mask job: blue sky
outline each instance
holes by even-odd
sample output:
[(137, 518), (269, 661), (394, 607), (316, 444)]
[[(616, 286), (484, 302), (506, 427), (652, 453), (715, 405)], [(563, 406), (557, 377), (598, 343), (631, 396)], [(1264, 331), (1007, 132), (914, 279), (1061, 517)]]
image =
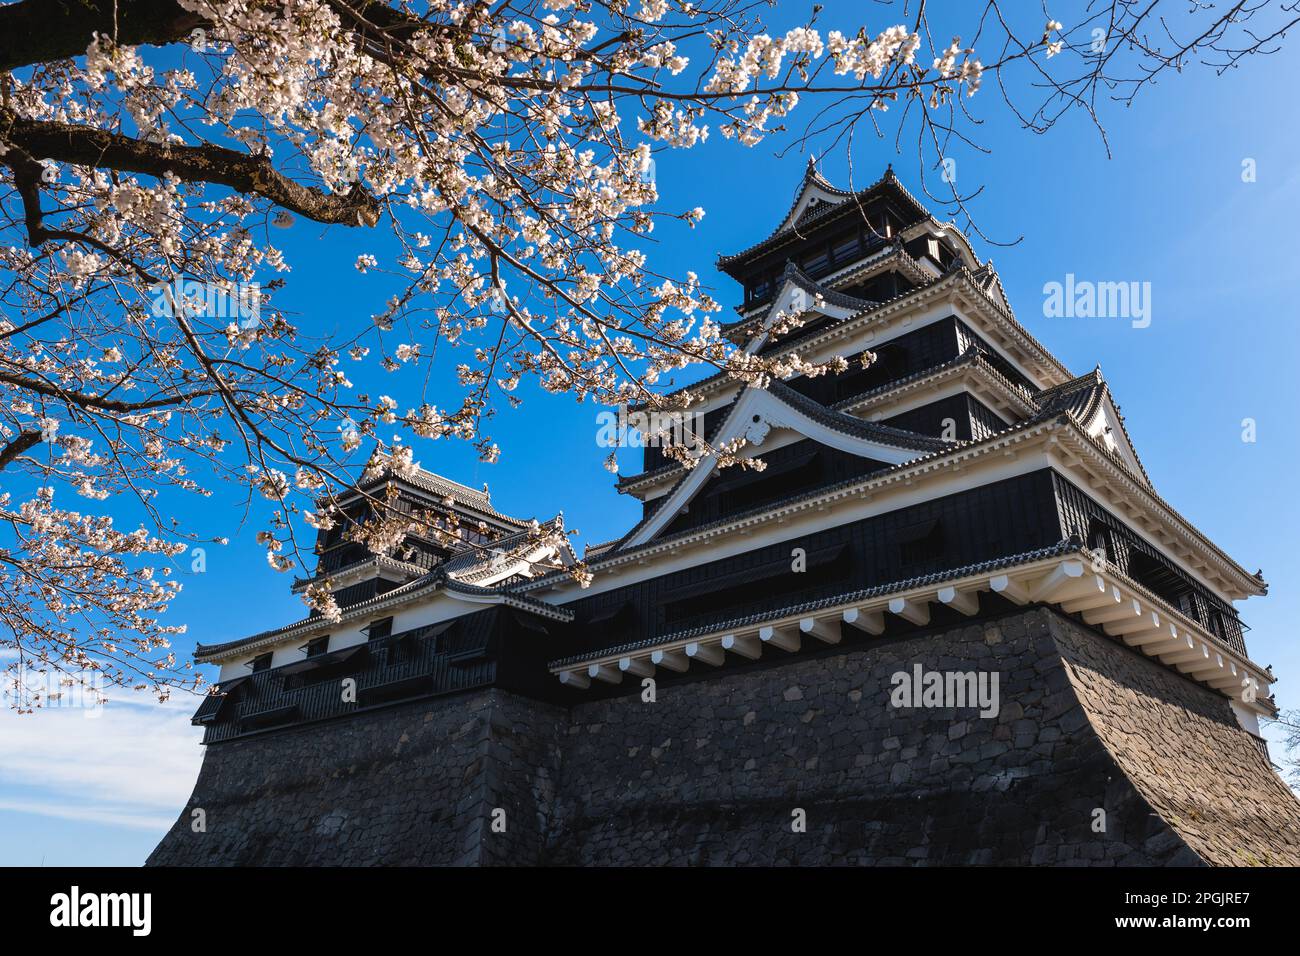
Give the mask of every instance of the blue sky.
[[(985, 123), (978, 136), (991, 155), (958, 154), (958, 185), (985, 188), (972, 207), (985, 234), (1017, 245), (1001, 249), (972, 238), (981, 257), (992, 255), (1019, 320), (1078, 375), (1100, 362), (1158, 492), (1250, 571), (1262, 566), (1273, 594), (1242, 605), (1252, 657), (1279, 673), (1278, 698), (1283, 707), (1300, 707), (1300, 658), (1290, 628), (1300, 616), (1300, 582), (1290, 549), (1299, 529), (1293, 502), (1300, 444), (1294, 369), (1300, 338), (1294, 304), (1299, 269), (1288, 235), (1300, 217), (1300, 129), (1285, 100), (1298, 62), (1295, 48), (1219, 77), (1201, 69), (1163, 79), (1130, 108), (1104, 111), (1113, 156), (1108, 159), (1095, 131), (1078, 117), (1039, 137), (1019, 129), (989, 88), (969, 102)], [(0, 712), (0, 864), (137, 864), (143, 860), (188, 796), (201, 756), (187, 700), (162, 709), (118, 695), (99, 718), (69, 710), (26, 719)], [(614, 538), (636, 520), (636, 502), (616, 494), (595, 441), (597, 407), (532, 393), (521, 411), (501, 413), (491, 430), (504, 452), (497, 465), (479, 464), (471, 448), (440, 442), (416, 447), (422, 465), (474, 486), (490, 482), (494, 503), (507, 513), (545, 518), (561, 510), (586, 542)], [(749, 151), (718, 139), (694, 151), (659, 156), (656, 170), (664, 208), (708, 210), (699, 228), (657, 229), (651, 264), (667, 273), (697, 270), (729, 306), (739, 291), (712, 267), (717, 254), (736, 251), (767, 235), (787, 209), (807, 157), (776, 158), (772, 144)], [(219, 496), (180, 515), (209, 535), (229, 534), (229, 547), (208, 549), (206, 573), (188, 575), (172, 617), (190, 628), (176, 649), (242, 636), (302, 616), (302, 605), (288, 593), (289, 578), (269, 570), (250, 523), (242, 532), (231, 524), (229, 500)], [(351, 267), (357, 253), (369, 248), (364, 235), (298, 224), (285, 236), (293, 271), (287, 296), (306, 327), (322, 331), (366, 321), (380, 293)], [(1124, 320), (1043, 318), (1043, 285), (1069, 273), (1086, 280), (1151, 282), (1152, 325), (1137, 330)], [(895, 154), (891, 142), (859, 137), (854, 149), (855, 186), (871, 182), (891, 162), (905, 183), (919, 193), (915, 154)], [(842, 150), (822, 157), (822, 170), (833, 183), (848, 185), (848, 158)], [(863, 7), (831, 0), (822, 24), (848, 27)], [(421, 383), (397, 381), (389, 393), (415, 396)], [(1257, 442), (1241, 441), (1241, 421), (1257, 421)], [(455, 392), (434, 383), (430, 397), (450, 405)], [(1257, 181), (1242, 182), (1244, 159), (1255, 160)], [(637, 471), (634, 453), (623, 453), (623, 471)]]

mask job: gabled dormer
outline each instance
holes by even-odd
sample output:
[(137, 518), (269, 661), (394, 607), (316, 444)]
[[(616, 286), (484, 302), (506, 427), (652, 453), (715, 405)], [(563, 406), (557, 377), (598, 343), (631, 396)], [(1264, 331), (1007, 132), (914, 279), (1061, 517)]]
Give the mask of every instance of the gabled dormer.
[(795, 334), (804, 334), (815, 329), (823, 328), (848, 318), (877, 303), (870, 300), (838, 291), (817, 281), (793, 262), (787, 262), (777, 285), (776, 291), (768, 304), (744, 319), (728, 324), (725, 328), (734, 341), (745, 344), (746, 352), (758, 352)]
[[(660, 536), (782, 502), (836, 482), (859, 477), (954, 447), (956, 443), (880, 423), (865, 421), (821, 405), (780, 382), (770, 382), (766, 388), (746, 387), (731, 406), (712, 437), (708, 453), (690, 469), (678, 469), (676, 482), (648, 506), (644, 519), (616, 545), (616, 550), (639, 546)], [(739, 457), (762, 460), (762, 467), (751, 469), (737, 463), (721, 469), (717, 450), (730, 447), (740, 442)]]
[(1102, 375), (1099, 365), (1094, 370), (1071, 381), (1040, 392), (1035, 398), (1040, 407), (1040, 418), (1067, 415), (1077, 422), (1087, 435), (1127, 469), (1135, 477), (1151, 488), (1152, 483), (1143, 466), (1125, 426), (1123, 417)]
[(853, 194), (834, 186), (818, 171), (815, 157), (810, 156), (807, 164), (802, 182), (796, 191), (795, 197), (785, 218), (776, 230), (777, 233), (797, 227), (806, 220), (811, 219), (839, 204)]

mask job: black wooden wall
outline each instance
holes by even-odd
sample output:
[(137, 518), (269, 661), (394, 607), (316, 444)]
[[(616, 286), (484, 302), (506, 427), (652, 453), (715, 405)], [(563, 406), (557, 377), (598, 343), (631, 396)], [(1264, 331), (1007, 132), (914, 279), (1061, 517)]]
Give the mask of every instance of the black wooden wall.
[(1052, 472), (1063, 535), (1078, 535), (1091, 548), (1103, 548), (1107, 559), (1122, 572), (1173, 605), (1244, 654), (1245, 648), (1242, 624), (1233, 605), (1222, 600), (1166, 558), (1156, 549), (1059, 473)]
[(779, 502), (889, 467), (886, 463), (859, 456), (805, 439), (759, 455), (766, 467), (761, 471), (733, 466), (715, 471), (689, 505), (687, 511), (674, 519), (663, 533), (671, 535)]
[[(968, 393), (960, 393), (882, 420), (884, 424), (936, 437), (948, 437), (958, 440), (979, 440), (1005, 429), (1008, 425), (986, 406)], [(945, 433), (945, 422), (951, 418), (954, 427), (951, 435)]]
[[(556, 652), (556, 657), (596, 650), (816, 599), (1048, 546), (1062, 539), (1051, 471), (1043, 470), (934, 500), (617, 589), (566, 605), (577, 614), (570, 646)], [(797, 547), (805, 550), (809, 569), (801, 574), (792, 571), (792, 550)]]

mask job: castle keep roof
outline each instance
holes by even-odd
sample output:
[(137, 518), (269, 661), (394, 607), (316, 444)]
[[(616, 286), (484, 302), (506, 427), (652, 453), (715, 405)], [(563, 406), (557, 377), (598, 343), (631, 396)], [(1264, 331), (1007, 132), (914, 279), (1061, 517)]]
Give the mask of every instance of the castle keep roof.
[(735, 270), (740, 264), (797, 240), (801, 233), (826, 226), (829, 222), (857, 213), (869, 199), (891, 200), (903, 213), (909, 225), (930, 218), (927, 210), (906, 190), (889, 167), (875, 183), (855, 193), (832, 186), (817, 169), (814, 161), (810, 159), (802, 181), (782, 222), (767, 238), (737, 253), (718, 257), (718, 267), (735, 278)]

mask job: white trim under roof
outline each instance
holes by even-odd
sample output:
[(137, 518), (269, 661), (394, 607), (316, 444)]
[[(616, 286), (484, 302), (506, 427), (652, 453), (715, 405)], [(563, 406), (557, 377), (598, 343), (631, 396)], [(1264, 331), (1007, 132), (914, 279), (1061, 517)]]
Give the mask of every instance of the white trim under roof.
[[(897, 259), (898, 270), (915, 282), (920, 283), (934, 278), (932, 272), (923, 268), (906, 250), (896, 243), (890, 242), (867, 255), (816, 280), (818, 284), (835, 291), (840, 291), (839, 284), (850, 284), (845, 280), (850, 280), (854, 283), (864, 282), (886, 271), (892, 260)], [(761, 304), (738, 312), (741, 322), (752, 319), (766, 310), (769, 306)]]
[(992, 572), (982, 571), (918, 585), (900, 584), (895, 592), (881, 587), (868, 598), (820, 602), (816, 609), (794, 613), (775, 611), (768, 622), (724, 625), (685, 637), (666, 636), (662, 642), (643, 641), (633, 650), (614, 649), (551, 664), (549, 669), (565, 686), (586, 690), (595, 680), (618, 685), (626, 673), (651, 677), (659, 666), (682, 673), (694, 663), (716, 668), (729, 660), (755, 660), (766, 651), (797, 652), (808, 642), (818, 647), (840, 643), (842, 624), (871, 637), (884, 633), (886, 615), (901, 617), (918, 626), (929, 624), (931, 604), (944, 604), (968, 616), (979, 612), (978, 593), (991, 591), (1019, 605), (1048, 604), (1064, 612), (1081, 614), (1085, 622), (1189, 679), (1204, 684), (1254, 714), (1273, 716), (1268, 700), (1272, 677), (1269, 672), (1110, 566), (1095, 569), (1079, 555), (1034, 560)]
[[(1003, 376), (985, 362), (955, 359), (933, 370), (916, 373), (855, 398), (842, 401), (828, 407), (873, 423), (924, 406), (964, 392), (977, 399), (1009, 426), (1038, 413), (1039, 409), (1026, 394), (1013, 387)], [(685, 470), (677, 466), (644, 472), (618, 484), (618, 491), (645, 502), (661, 497)], [(777, 447), (786, 442), (783, 436), (778, 436), (777, 442), (770, 447)]]
[(776, 351), (774, 355), (798, 354), (807, 361), (822, 361), (834, 355), (852, 355), (882, 346), (918, 329), (955, 317), (976, 332), (985, 346), (1006, 361), (1034, 384), (1042, 380), (1033, 367), (999, 341), (997, 333), (1007, 339), (1012, 334), (999, 323), (986, 321), (987, 313), (976, 307), (947, 278), (868, 311), (805, 340)]
[(372, 555), (331, 572), (317, 573), (309, 578), (296, 580), (291, 587), (291, 593), (300, 593), (314, 583), (330, 582), (333, 591), (377, 577), (382, 579), (402, 583), (429, 573), (431, 568), (384, 555)]
[(573, 620), (573, 612), (554, 603), (516, 595), (503, 590), (487, 591), (472, 585), (459, 585), (454, 581), (449, 582), (436, 575), (427, 575), (376, 597), (342, 608), (340, 620), (330, 622), (321, 617), (313, 617), (224, 645), (212, 645), (203, 654), (195, 653), (195, 662), (200, 664), (221, 663), (232, 660), (242, 660), (291, 640), (336, 633), (348, 622), (394, 615), (404, 607), (445, 597), (467, 603), (500, 604), (562, 622)]
[[(592, 594), (760, 547), (1040, 469), (1053, 468), (1061, 474), (1080, 474), (1094, 499), (1125, 520), (1155, 548), (1228, 603), (1267, 593), (1267, 586), (1242, 568), (1080, 429), (1071, 417), (1024, 423), (977, 442), (963, 443), (950, 451), (932, 453), (907, 464), (876, 473), (768, 509), (598, 557), (588, 566), (597, 575), (584, 594)], [(572, 581), (556, 575), (518, 586), (520, 594), (548, 588), (542, 598), (550, 603), (565, 604)]]
[[(451, 497), (455, 508), (471, 512), (486, 523), (499, 525), (497, 529), (513, 533), (527, 526), (530, 519), (520, 519), (497, 511), (486, 494), (455, 482), (421, 468), (414, 477), (408, 480), (390, 472), (368, 482), (364, 481), (360, 485), (391, 483), (419, 496), (434, 495), (440, 505), (443, 498)], [(370, 500), (375, 498), (374, 492), (360, 492), (351, 487), (338, 497), (335, 502), (340, 506), (359, 498)], [(471, 496), (463, 497), (459, 496), (460, 490), (468, 491)], [(438, 485), (454, 486), (444, 488)]]
[(861, 311), (825, 300), (816, 302), (820, 293), (811, 293), (793, 277), (787, 277), (778, 294), (769, 307), (761, 324), (744, 348), (746, 354), (756, 354), (767, 341), (769, 333), (779, 314), (789, 318), (810, 313), (844, 321)]

